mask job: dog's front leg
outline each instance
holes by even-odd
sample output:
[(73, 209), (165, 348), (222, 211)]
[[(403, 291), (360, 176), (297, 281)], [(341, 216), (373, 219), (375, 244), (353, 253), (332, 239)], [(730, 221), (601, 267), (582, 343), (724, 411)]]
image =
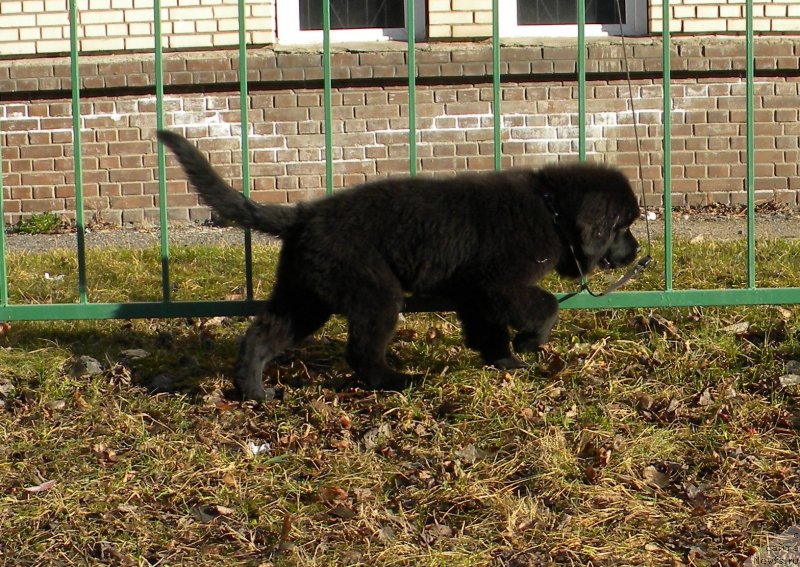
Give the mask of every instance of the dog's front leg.
[(511, 352), (510, 343), (510, 336), (507, 322), (497, 320), (473, 302), (462, 302), (457, 309), (457, 314), (461, 322), (466, 346), (478, 351), (486, 364), (501, 369), (511, 369), (521, 367), (525, 364)]
[(512, 326), (519, 330), (513, 341), (514, 350), (519, 353), (528, 352), (534, 352), (549, 341), (551, 331), (558, 318), (559, 305), (557, 299), (551, 294), (537, 287), (531, 287), (517, 295), (516, 312), (512, 321)]

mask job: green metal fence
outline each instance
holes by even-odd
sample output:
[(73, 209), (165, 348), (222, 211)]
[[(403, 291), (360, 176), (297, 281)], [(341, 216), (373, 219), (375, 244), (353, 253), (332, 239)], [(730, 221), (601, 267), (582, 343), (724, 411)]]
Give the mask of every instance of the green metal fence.
[[(5, 256), (6, 246), (5, 235), (0, 230), (0, 320), (38, 320), (176, 317), (180, 316), (249, 315), (257, 311), (260, 302), (254, 300), (250, 233), (244, 234), (246, 299), (239, 301), (175, 301), (170, 297), (169, 240), (164, 149), (159, 145), (158, 160), (162, 297), (160, 301), (133, 303), (92, 303), (87, 300), (86, 270), (85, 233), (81, 158), (79, 64), (77, 25), (77, 0), (69, 0), (71, 51), (72, 115), (73, 127), (77, 233), (78, 282), (78, 302), (74, 304), (14, 304), (10, 303)], [(673, 266), (672, 227), (670, 215), (665, 215), (664, 253), (661, 264), (664, 270), (663, 289), (643, 291), (621, 291), (602, 297), (594, 297), (582, 292), (563, 305), (570, 308), (616, 308), (707, 305), (784, 304), (800, 302), (800, 288), (756, 288), (754, 174), (754, 103), (753, 0), (746, 1), (746, 90), (747, 287), (739, 289), (673, 289)], [(671, 211), (671, 197), (670, 2), (665, 0), (663, 4), (663, 153), (664, 207)], [(326, 187), (329, 194), (333, 189), (333, 153), (331, 84), (330, 11), (329, 0), (323, 0), (323, 89)], [(407, 3), (408, 118), (409, 173), (415, 175), (417, 166), (415, 27), (414, 1)], [(245, 0), (239, 0), (239, 73), (241, 120), (241, 146), (244, 192), (249, 193), (248, 99)], [(492, 44), (493, 130), (495, 168), (501, 168), (502, 85), (500, 72), (501, 48), (499, 33), (499, 0), (492, 0), (493, 16)], [(586, 154), (586, 51), (584, 32), (585, 16), (583, 0), (577, 0), (578, 11), (577, 64), (579, 136), (579, 156), (582, 160)], [(160, 0), (154, 0), (156, 122), (158, 128), (164, 128), (161, 10)], [(407, 306), (410, 311), (441, 307), (440, 303), (411, 300)], [(3, 211), (2, 177), (0, 178), (0, 219)]]

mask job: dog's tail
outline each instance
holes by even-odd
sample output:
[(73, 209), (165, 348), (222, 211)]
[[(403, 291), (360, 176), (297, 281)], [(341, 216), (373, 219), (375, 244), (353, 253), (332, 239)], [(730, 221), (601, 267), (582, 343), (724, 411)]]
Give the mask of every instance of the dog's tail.
[(181, 135), (169, 131), (161, 130), (157, 132), (158, 139), (174, 152), (192, 185), (196, 188), (203, 202), (210, 207), (223, 219), (237, 224), (243, 227), (261, 231), (274, 235), (279, 236), (296, 222), (298, 213), (296, 207), (279, 205), (267, 205), (256, 203), (234, 189), (220, 177), (200, 151)]

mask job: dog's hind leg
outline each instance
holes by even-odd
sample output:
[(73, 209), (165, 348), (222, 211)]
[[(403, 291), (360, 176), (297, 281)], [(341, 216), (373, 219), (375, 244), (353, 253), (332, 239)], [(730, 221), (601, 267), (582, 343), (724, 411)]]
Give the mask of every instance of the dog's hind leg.
[(265, 399), (265, 391), (263, 381), (263, 372), (266, 364), (288, 347), (295, 344), (321, 327), (331, 314), (313, 295), (299, 293), (295, 290), (289, 293), (282, 293), (277, 287), (264, 313), (257, 316), (248, 329), (242, 342), (234, 372), (234, 384), (241, 399), (261, 401)]
[(266, 363), (279, 354), (291, 344), (293, 335), (290, 322), (285, 318), (278, 315), (268, 308), (266, 312), (256, 317), (248, 329), (241, 344), (234, 372), (234, 385), (240, 397), (245, 400), (263, 401), (265, 397), (265, 390), (263, 382), (263, 373)]

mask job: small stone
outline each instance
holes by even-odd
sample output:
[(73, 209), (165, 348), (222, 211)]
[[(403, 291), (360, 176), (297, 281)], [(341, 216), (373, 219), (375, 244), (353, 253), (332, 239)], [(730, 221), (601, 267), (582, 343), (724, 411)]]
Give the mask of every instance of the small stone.
[(73, 363), (72, 370), (73, 375), (77, 376), (81, 376), (85, 375), (94, 376), (102, 374), (104, 370), (101, 363), (94, 358), (86, 355), (78, 357), (78, 360)]
[(135, 360), (145, 358), (149, 356), (149, 352), (142, 349), (129, 349), (123, 350), (120, 354), (125, 358), (131, 360)]
[(800, 361), (796, 360), (790, 360), (786, 362), (784, 370), (786, 374), (800, 374)]
[(0, 396), (8, 397), (15, 389), (14, 385), (10, 380), (0, 379)]

